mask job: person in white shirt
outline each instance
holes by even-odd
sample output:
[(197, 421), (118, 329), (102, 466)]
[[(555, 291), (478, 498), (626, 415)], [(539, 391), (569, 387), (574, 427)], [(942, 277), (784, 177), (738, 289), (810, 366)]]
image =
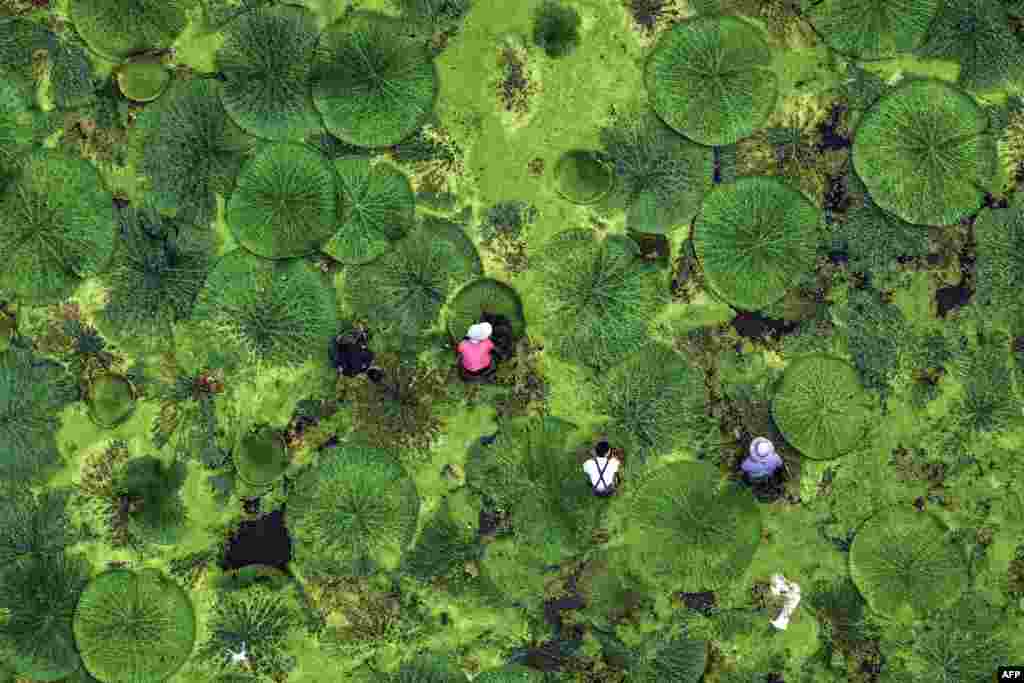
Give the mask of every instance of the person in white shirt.
[(610, 456), (610, 444), (603, 439), (594, 447), (591, 458), (587, 460), (583, 466), (583, 470), (589, 477), (594, 494), (598, 496), (605, 497), (612, 495), (615, 489), (615, 478), (621, 463), (619, 459)]
[(778, 630), (785, 630), (793, 613), (800, 602), (801, 596), (801, 591), (799, 585), (793, 582), (787, 580), (780, 574), (776, 574), (771, 577), (771, 592), (773, 596), (784, 596), (784, 604), (780, 613), (770, 624)]

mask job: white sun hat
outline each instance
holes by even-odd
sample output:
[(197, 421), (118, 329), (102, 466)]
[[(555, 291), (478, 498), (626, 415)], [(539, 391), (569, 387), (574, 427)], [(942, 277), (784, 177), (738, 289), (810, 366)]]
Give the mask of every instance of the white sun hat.
[(471, 326), (466, 334), (472, 342), (476, 343), (488, 339), (491, 335), (493, 329), (491, 323), (483, 322)]
[(763, 459), (769, 457), (774, 451), (774, 446), (771, 441), (763, 437), (757, 437), (751, 444), (751, 455), (756, 459)]

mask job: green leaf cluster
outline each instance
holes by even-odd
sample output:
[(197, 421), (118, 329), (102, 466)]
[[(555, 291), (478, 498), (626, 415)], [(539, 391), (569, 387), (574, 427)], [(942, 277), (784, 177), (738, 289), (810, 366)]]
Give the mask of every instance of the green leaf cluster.
[(685, 357), (666, 346), (654, 343), (649, 345), (597, 378), (589, 391), (592, 411), (609, 419), (603, 427), (612, 442), (621, 446), (630, 457), (642, 462), (669, 453), (682, 446), (698, 447), (706, 420), (708, 396), (702, 372), (688, 363)]
[(311, 574), (331, 576), (358, 575), (373, 567), (389, 570), (396, 569), (416, 530), (420, 499), (413, 481), (396, 458), (388, 451), (353, 444), (342, 446), (332, 459), (324, 461), (300, 475), (288, 500), (289, 528), (295, 542), (295, 561)]
[(772, 401), (772, 414), (776, 424), (788, 442), (805, 457), (815, 460), (829, 460), (841, 456), (856, 447), (868, 430), (872, 415), (867, 397), (854, 368), (841, 360), (822, 355), (810, 355), (792, 362), (786, 369), (780, 386)]
[(627, 222), (630, 228), (643, 233), (668, 233), (678, 226), (689, 223), (697, 212), (704, 194), (711, 188), (714, 175), (714, 153), (712, 148), (697, 144), (678, 134), (650, 110), (627, 109), (615, 115), (611, 124), (600, 131), (602, 154), (614, 172), (614, 195), (622, 198), (627, 207)]
[(573, 52), (579, 43), (580, 15), (574, 8), (560, 3), (556, 0), (547, 0), (537, 8), (533, 21), (533, 43), (544, 50), (549, 57), (556, 58), (567, 56)]
[(224, 41), (216, 55), (216, 65), (225, 79), (220, 94), (226, 112), (240, 127), (253, 135), (268, 139), (300, 141), (321, 127), (311, 96), (310, 83), (313, 56), (319, 33), (315, 15), (309, 9), (296, 5), (276, 5), (269, 8), (259, 8), (241, 15), (226, 27)]
[(85, 589), (75, 610), (73, 626), (76, 644), (85, 668), (96, 678), (107, 683), (159, 682), (173, 675), (191, 655), (196, 633), (195, 615), (190, 598), (179, 585), (155, 568), (136, 571), (118, 569), (105, 572), (93, 578)]
[(52, 97), (55, 104), (62, 109), (78, 105), (89, 99), (95, 91), (99, 82), (87, 53), (77, 38), (57, 35), (42, 24), (23, 17), (2, 17), (0, 21), (0, 62), (13, 74), (29, 80), (33, 78), (33, 60), (38, 50), (46, 51), (46, 61), (45, 68), (49, 76)]
[(976, 253), (975, 276), (975, 304), (990, 310), (1011, 312), (1020, 309), (1021, 301), (1017, 285), (1024, 276), (1024, 205), (1017, 201), (1008, 209), (983, 209), (975, 222)]
[(312, 266), (301, 260), (268, 261), (238, 249), (221, 257), (209, 274), (194, 306), (191, 320), (208, 338), (221, 340), (221, 351), (232, 354), (243, 362), (289, 365), (298, 365), (318, 355), (335, 333), (338, 323), (334, 290)]
[(985, 113), (967, 93), (938, 80), (916, 79), (907, 82), (884, 96), (863, 115), (855, 136), (852, 155), (854, 167), (877, 206), (915, 225), (950, 225), (979, 209), (995, 175), (998, 163), (995, 140), (988, 132), (989, 122)]
[(473, 448), (466, 466), (467, 483), (502, 508), (510, 511), (518, 542), (529, 547), (532, 558), (542, 567), (556, 564), (584, 548), (601, 513), (580, 465), (568, 446), (568, 440), (577, 426), (557, 417), (514, 418), (505, 422), (492, 445)]
[(308, 255), (317, 249), (334, 232), (339, 208), (335, 174), (326, 158), (316, 150), (308, 146), (289, 143), (272, 143), (261, 147), (252, 158), (247, 161), (238, 178), (227, 204), (227, 222), (239, 243), (250, 252), (267, 259), (282, 259)]
[(967, 586), (968, 576), (966, 558), (961, 546), (954, 543), (948, 530), (938, 519), (928, 513), (919, 513), (893, 508), (876, 513), (858, 531), (850, 550), (850, 572), (853, 580), (873, 610), (897, 618), (907, 609), (919, 615), (953, 604)]
[(212, 235), (209, 231), (162, 216), (150, 207), (137, 208), (129, 206), (118, 209), (119, 239), (109, 268), (101, 274), (101, 279), (109, 289), (105, 305), (99, 315), (103, 325), (118, 339), (147, 347), (168, 346), (172, 324), (188, 318), (211, 264)]
[(30, 351), (14, 345), (0, 355), (0, 473), (6, 481), (28, 481), (39, 475), (43, 468), (56, 463), (60, 457), (55, 436), (60, 424), (59, 412), (79, 397), (78, 385), (60, 364), (43, 359)]
[(364, 264), (372, 261), (391, 248), (393, 242), (399, 240), (409, 232), (414, 223), (415, 197), (408, 177), (395, 166), (385, 163), (371, 164), (369, 159), (364, 157), (348, 157), (335, 160), (334, 165), (339, 182), (345, 213), (344, 219), (321, 250), (342, 264)]
[(38, 681), (55, 681), (71, 676), (81, 665), (72, 627), (76, 606), (89, 580), (90, 565), (83, 557), (65, 554), (62, 549), (54, 553), (39, 553), (5, 565), (0, 574), (0, 608), (8, 613), (0, 623), (0, 649), (9, 651), (13, 655), (8, 662), (19, 676)]
[(480, 274), (479, 258), (472, 244), (458, 226), (451, 224), (450, 229), (423, 224), (395, 243), (392, 249), (371, 263), (353, 268), (346, 273), (343, 294), (347, 304), (358, 314), (367, 318), (376, 329), (390, 329), (409, 336), (420, 335), (435, 323), (442, 308), (456, 288), (467, 279)]
[(108, 265), (114, 249), (116, 228), (112, 195), (104, 188), (97, 170), (86, 161), (49, 150), (37, 150), (22, 160), (17, 177), (0, 194), (0, 252), (5, 253), (5, 266), (0, 275), (0, 295), (35, 305), (55, 303), (66, 296), (85, 278), (100, 272)]
[(145, 108), (136, 121), (132, 142), (138, 170), (150, 180), (152, 197), (158, 210), (199, 225), (206, 225), (217, 216), (216, 194), (227, 195), (233, 188), (244, 158), (252, 150), (253, 140), (228, 117), (221, 102), (219, 92), (223, 85), (208, 77), (176, 82), (157, 102)]
[(872, 289), (854, 289), (849, 292), (847, 311), (847, 347), (863, 385), (880, 393), (883, 398), (891, 394), (891, 383), (900, 370), (902, 353), (908, 340), (909, 326), (901, 310), (896, 305), (882, 301), (878, 292)]
[[(111, 488), (113, 495), (109, 503), (112, 507), (110, 521), (112, 525), (124, 525), (131, 543), (153, 542), (167, 544), (173, 541), (187, 518), (181, 492), (188, 473), (184, 461), (175, 459), (170, 462), (154, 456), (143, 456), (127, 461), (114, 475)], [(118, 508), (124, 504), (129, 510), (123, 514)]]
[(538, 320), (548, 348), (561, 358), (593, 367), (606, 368), (640, 348), (648, 339), (648, 324), (668, 301), (662, 275), (656, 267), (642, 259), (637, 244), (629, 237), (613, 235), (600, 239), (589, 229), (570, 229), (556, 235), (545, 244), (534, 261), (538, 280), (537, 304)]
[(937, 14), (929, 26), (926, 39), (916, 52), (919, 56), (955, 61), (961, 64), (957, 84), (971, 90), (981, 90), (1002, 85), (1024, 73), (1024, 48), (1010, 26), (1007, 11), (998, 3), (985, 0), (940, 0)]
[(408, 38), (399, 19), (372, 12), (359, 11), (352, 13), (326, 28), (320, 37), (315, 56), (312, 80), (314, 101), (327, 129), (342, 140), (363, 147), (379, 147), (398, 143), (422, 124), (433, 108), (439, 85), (436, 69), (431, 56), (422, 45)]
[(649, 585), (659, 590), (696, 592), (715, 589), (742, 575), (752, 560), (761, 536), (760, 511), (749, 489), (732, 482), (724, 481), (716, 468), (706, 463), (675, 462), (653, 470), (639, 482), (633, 482), (625, 496), (614, 501), (609, 512), (609, 528), (621, 532), (627, 551), (617, 556), (626, 562), (629, 570)]
[(763, 125), (774, 110), (778, 94), (778, 78), (770, 69), (771, 53), (761, 30), (735, 16), (699, 15), (679, 23), (660, 37), (645, 66), (644, 79), (652, 107), (667, 124), (680, 133), (702, 145), (728, 145), (748, 136)]
[(825, 0), (810, 5), (807, 18), (827, 43), (835, 50), (861, 60), (884, 59), (908, 52), (919, 46), (924, 39), (942, 0), (913, 0), (901, 3), (895, 3), (884, 0)]
[(110, 58), (118, 59), (146, 50), (168, 48), (186, 26), (188, 9), (194, 4), (193, 0), (72, 0), (69, 10), (71, 19), (77, 31), (95, 52)]
[(218, 592), (209, 619), (208, 638), (197, 647), (196, 656), (222, 671), (239, 666), (231, 663), (230, 652), (241, 652), (244, 645), (251, 671), (258, 676), (276, 677), (285, 675), (295, 667), (295, 658), (289, 654), (291, 639), (300, 625), (298, 606), (287, 588), (276, 590), (260, 584), (254, 584), (240, 590)]
[(715, 186), (706, 196), (694, 227), (694, 248), (708, 281), (718, 293), (734, 306), (746, 310), (759, 310), (780, 299), (802, 274), (813, 268), (821, 220), (819, 211), (805, 196), (780, 181), (766, 177), (744, 177), (731, 184)]

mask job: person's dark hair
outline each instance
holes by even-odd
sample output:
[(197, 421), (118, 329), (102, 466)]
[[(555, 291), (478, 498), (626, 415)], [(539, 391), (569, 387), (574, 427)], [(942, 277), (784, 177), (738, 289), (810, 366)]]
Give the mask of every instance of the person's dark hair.
[(605, 457), (609, 453), (610, 449), (610, 445), (606, 440), (602, 440), (597, 443), (595, 447), (596, 454), (600, 457)]

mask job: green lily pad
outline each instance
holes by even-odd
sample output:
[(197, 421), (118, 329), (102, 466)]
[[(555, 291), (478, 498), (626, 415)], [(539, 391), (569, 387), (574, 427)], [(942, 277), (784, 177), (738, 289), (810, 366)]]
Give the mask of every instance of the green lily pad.
[(0, 354), (9, 349), (16, 332), (16, 318), (13, 314), (0, 311)]
[(614, 180), (611, 168), (599, 158), (595, 152), (584, 150), (572, 150), (563, 154), (555, 165), (555, 177), (559, 194), (568, 201), (578, 204), (591, 204), (602, 198), (611, 190)]
[(90, 403), (90, 412), (92, 420), (101, 427), (112, 428), (124, 422), (134, 413), (136, 406), (136, 396), (133, 384), (124, 376), (114, 373), (103, 373), (92, 380), (89, 391)]
[(117, 83), (122, 94), (129, 99), (138, 102), (150, 102), (157, 99), (166, 89), (170, 82), (171, 76), (170, 72), (160, 63), (151, 61), (129, 63), (121, 67), (117, 73)]
[(267, 425), (261, 425), (250, 430), (243, 435), (238, 446), (235, 450), (235, 461), (239, 475), (247, 484), (258, 487), (267, 486), (284, 473), (289, 461), (286, 444), (280, 432)]

